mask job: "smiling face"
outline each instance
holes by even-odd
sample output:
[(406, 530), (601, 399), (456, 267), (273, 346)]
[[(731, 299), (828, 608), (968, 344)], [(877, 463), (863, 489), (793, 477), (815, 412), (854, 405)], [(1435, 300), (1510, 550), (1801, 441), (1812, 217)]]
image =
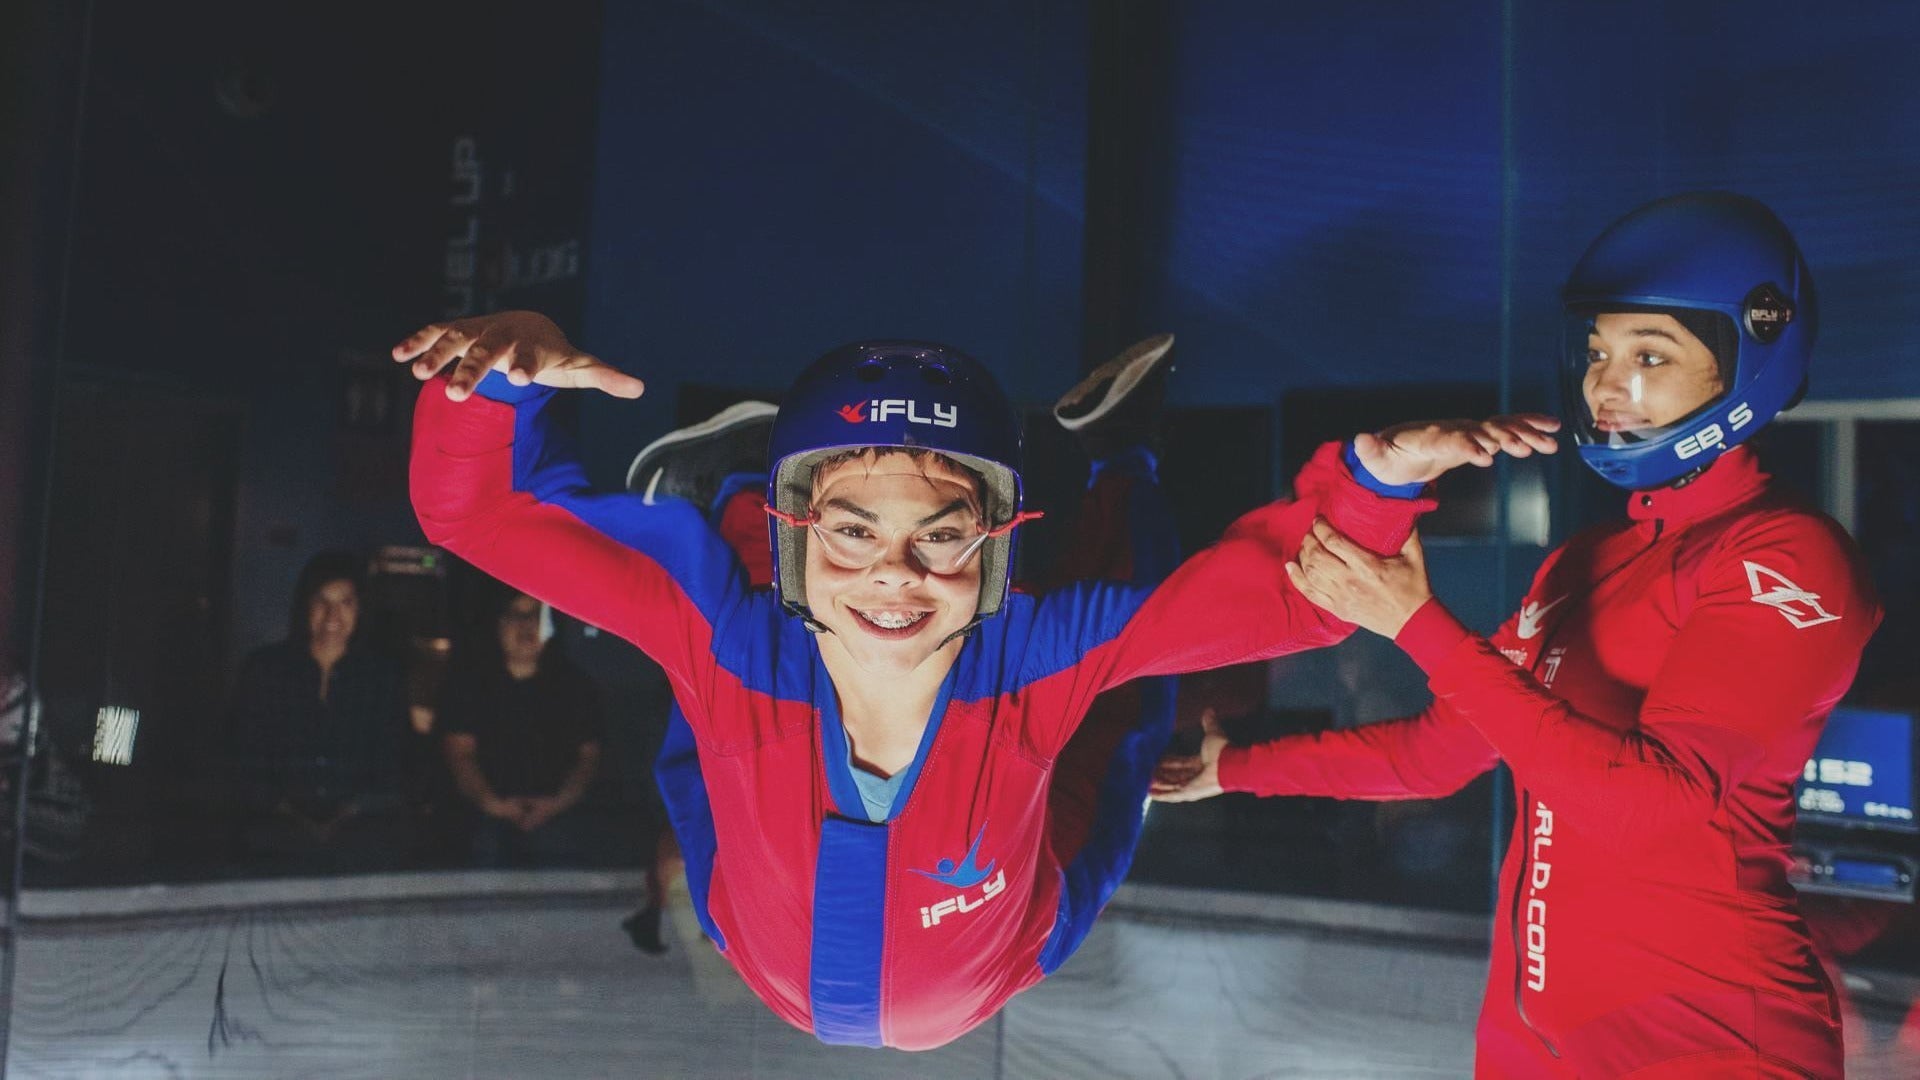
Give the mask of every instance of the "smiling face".
[(333, 580), (321, 585), (312, 595), (308, 603), (307, 620), (310, 650), (316, 655), (337, 653), (345, 648), (356, 627), (359, 605), (357, 588), (351, 580)]
[(817, 521), (807, 537), (805, 597), (813, 618), (833, 633), (833, 640), (861, 668), (876, 675), (904, 675), (927, 661), (948, 638), (971, 623), (978, 608), (982, 560), (975, 554), (954, 566), (950, 561), (978, 531), (983, 514), (977, 482), (967, 473), (934, 456), (875, 451), (815, 471), (811, 502)]
[(1596, 431), (1613, 437), (1662, 428), (1685, 418), (1720, 395), (1726, 388), (1712, 350), (1670, 315), (1650, 313), (1607, 313), (1594, 316), (1587, 343), (1587, 364), (1581, 388)]

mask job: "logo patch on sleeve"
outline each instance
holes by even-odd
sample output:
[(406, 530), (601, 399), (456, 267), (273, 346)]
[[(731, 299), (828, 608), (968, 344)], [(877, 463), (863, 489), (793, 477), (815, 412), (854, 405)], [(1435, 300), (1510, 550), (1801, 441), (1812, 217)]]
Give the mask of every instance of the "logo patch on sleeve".
[(1805, 590), (1776, 571), (1751, 561), (1743, 560), (1754, 602), (1774, 607), (1798, 630), (1840, 620), (1841, 616), (1828, 612), (1820, 603), (1821, 595)]

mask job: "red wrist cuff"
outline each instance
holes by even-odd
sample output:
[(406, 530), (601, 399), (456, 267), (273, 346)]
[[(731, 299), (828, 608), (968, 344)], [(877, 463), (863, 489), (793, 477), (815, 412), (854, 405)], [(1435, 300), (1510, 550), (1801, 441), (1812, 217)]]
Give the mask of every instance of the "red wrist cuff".
[(1249, 790), (1241, 781), (1249, 763), (1249, 748), (1230, 746), (1223, 748), (1217, 762), (1217, 777), (1224, 792), (1241, 792)]
[(1471, 633), (1434, 597), (1430, 597), (1399, 631), (1394, 641), (1431, 677), (1448, 657)]

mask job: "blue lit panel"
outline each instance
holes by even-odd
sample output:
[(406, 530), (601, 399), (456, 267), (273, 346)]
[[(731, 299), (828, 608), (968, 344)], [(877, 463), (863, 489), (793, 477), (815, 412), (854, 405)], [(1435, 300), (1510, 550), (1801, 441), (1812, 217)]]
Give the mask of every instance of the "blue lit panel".
[(1842, 707), (1834, 711), (1795, 791), (1801, 819), (1817, 823), (1870, 827), (1909, 832), (1920, 831), (1915, 822), (1913, 806), (1914, 769), (1913, 718), (1909, 713)]
[(1851, 858), (1837, 858), (1832, 863), (1831, 881), (1835, 885), (1878, 890), (1894, 890), (1904, 884), (1904, 876), (1900, 866), (1892, 863)]

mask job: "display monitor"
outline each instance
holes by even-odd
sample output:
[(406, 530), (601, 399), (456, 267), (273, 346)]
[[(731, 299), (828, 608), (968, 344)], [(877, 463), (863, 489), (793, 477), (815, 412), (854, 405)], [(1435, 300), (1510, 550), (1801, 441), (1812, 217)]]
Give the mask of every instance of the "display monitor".
[(1914, 814), (1914, 718), (1913, 713), (1842, 705), (1831, 714), (1813, 757), (1809, 760), (1795, 789), (1800, 821), (1812, 824), (1920, 833)]

